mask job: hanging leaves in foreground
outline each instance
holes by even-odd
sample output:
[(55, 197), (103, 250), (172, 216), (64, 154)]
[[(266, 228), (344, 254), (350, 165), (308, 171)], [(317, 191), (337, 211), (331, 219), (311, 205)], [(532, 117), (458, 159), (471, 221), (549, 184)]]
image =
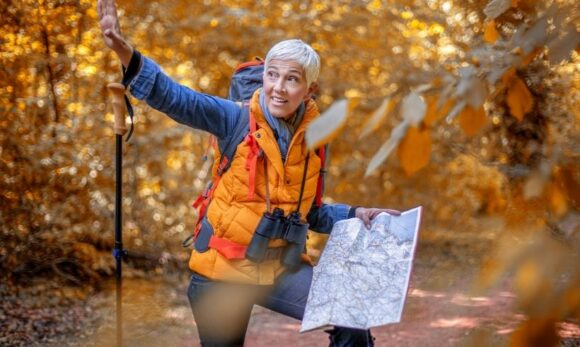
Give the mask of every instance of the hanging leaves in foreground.
[(418, 126), (425, 116), (425, 114), (427, 107), (425, 103), (421, 97), (415, 92), (411, 92), (403, 99), (402, 104), (402, 116), (410, 125), (414, 126)]
[(487, 120), (486, 114), (483, 105), (475, 109), (470, 106), (466, 106), (461, 113), (459, 117), (459, 124), (462, 130), (469, 136), (473, 136), (486, 124)]
[(359, 138), (362, 138), (366, 136), (377, 129), (386, 117), (392, 110), (395, 103), (391, 99), (387, 98), (383, 102), (380, 106), (366, 122), (360, 135)]
[(574, 27), (570, 27), (568, 32), (564, 34), (562, 38), (554, 40), (548, 45), (549, 52), (548, 56), (551, 64), (558, 64), (564, 60), (568, 60), (572, 53), (580, 43), (580, 33), (578, 33)]
[(451, 109), (446, 117), (446, 121), (449, 122), (450, 122), (456, 117), (457, 117), (467, 104), (465, 100), (461, 100)]
[(449, 99), (443, 103), (439, 108), (438, 104), (439, 104), (437, 96), (431, 96), (426, 98), (427, 105), (427, 109), (423, 123), (428, 127), (432, 125), (436, 122), (443, 118), (449, 111), (452, 105), (453, 101)]
[(306, 131), (305, 138), (308, 148), (312, 149), (330, 141), (340, 130), (344, 126), (348, 113), (347, 111), (348, 103), (346, 99), (342, 99), (333, 104), (319, 117), (312, 122)]
[(510, 114), (520, 121), (522, 121), (525, 115), (532, 110), (534, 104), (534, 100), (524, 81), (517, 77), (514, 77), (511, 82), (511, 84), (507, 92), (507, 102), (510, 110)]
[(491, 0), (486, 6), (484, 10), (484, 12), (486, 15), (488, 19), (494, 19), (498, 17), (506, 11), (512, 6), (512, 1), (510, 0)]
[(527, 178), (525, 183), (523, 187), (523, 196), (525, 200), (529, 200), (538, 197), (542, 195), (548, 178), (544, 175), (537, 171), (535, 171)]
[(492, 21), (487, 21), (484, 25), (484, 40), (489, 43), (494, 43), (498, 40), (500, 36), (496, 28), (496, 24), (494, 20), (490, 20)]
[(365, 173), (365, 177), (369, 175), (374, 171), (387, 159), (390, 154), (397, 146), (406, 133), (409, 125), (405, 120), (392, 130), (390, 138), (385, 142), (373, 157), (370, 162)]
[(397, 154), (402, 167), (407, 175), (410, 176), (420, 170), (428, 164), (430, 160), (432, 143), (429, 128), (425, 128), (411, 127), (398, 147)]

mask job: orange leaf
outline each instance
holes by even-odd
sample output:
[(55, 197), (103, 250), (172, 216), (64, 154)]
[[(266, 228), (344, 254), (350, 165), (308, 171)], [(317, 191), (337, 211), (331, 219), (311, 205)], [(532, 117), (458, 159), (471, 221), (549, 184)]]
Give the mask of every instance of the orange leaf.
[(405, 137), (401, 142), (398, 148), (397, 153), (400, 162), (406, 174), (409, 176), (420, 170), (428, 164), (430, 160), (431, 150), (431, 142), (430, 129), (427, 128), (421, 129), (414, 127), (410, 127)]
[(495, 26), (495, 24), (496, 24), (494, 20), (489, 20), (491, 21), (487, 21), (484, 25), (484, 40), (489, 43), (495, 43), (498, 39), (500, 36)]
[(430, 126), (444, 117), (448, 114), (451, 107), (453, 103), (453, 100), (449, 99), (442, 106), (438, 108), (437, 106), (438, 102), (438, 97), (434, 95), (426, 98), (427, 105), (427, 109), (425, 117), (423, 121), (426, 126)]
[(501, 78), (502, 80), (502, 82), (507, 88), (510, 84), (511, 86), (512, 81), (516, 76), (516, 70), (513, 68), (509, 68), (504, 74)]
[(540, 48), (537, 48), (534, 50), (525, 57), (523, 59), (520, 65), (520, 67), (524, 67), (530, 64), (538, 55), (544, 49)]
[(549, 191), (549, 206), (551, 211), (558, 217), (562, 217), (568, 210), (568, 204), (566, 196), (562, 189), (555, 184), (551, 184)]
[(462, 129), (466, 135), (471, 136), (475, 135), (482, 127), (486, 124), (487, 120), (486, 114), (483, 106), (479, 107), (478, 109), (474, 109), (468, 105), (463, 110), (459, 117), (459, 124)]
[(526, 114), (532, 110), (534, 104), (534, 100), (524, 81), (519, 78), (515, 77), (512, 82), (507, 92), (507, 101), (510, 111), (511, 115), (520, 121), (524, 118), (525, 114)]
[(348, 113), (350, 114), (354, 113), (353, 112), (360, 103), (361, 102), (361, 98), (358, 96), (354, 96), (356, 97), (348, 97)]

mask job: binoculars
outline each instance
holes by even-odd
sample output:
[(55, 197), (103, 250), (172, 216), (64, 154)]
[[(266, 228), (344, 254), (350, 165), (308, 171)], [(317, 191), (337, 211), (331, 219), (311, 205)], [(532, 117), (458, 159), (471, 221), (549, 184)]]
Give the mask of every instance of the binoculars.
[(300, 219), (301, 215), (296, 211), (291, 213), (285, 218), (283, 209), (275, 208), (273, 212), (264, 212), (249, 245), (246, 250), (246, 258), (254, 262), (258, 263), (262, 262), (265, 258), (269, 240), (276, 239), (285, 239), (288, 243), (282, 254), (282, 263), (288, 270), (293, 271), (297, 270), (301, 261), (301, 255), (304, 249), (309, 223), (302, 223)]

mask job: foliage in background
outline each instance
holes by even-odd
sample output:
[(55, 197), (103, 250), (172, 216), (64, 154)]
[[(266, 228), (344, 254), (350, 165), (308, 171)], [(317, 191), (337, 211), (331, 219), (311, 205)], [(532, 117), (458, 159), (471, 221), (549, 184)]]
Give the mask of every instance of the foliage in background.
[[(339, 127), (310, 132), (311, 142), (333, 138), (327, 186), (328, 201), (341, 201), (356, 205), (406, 208), (419, 204), (426, 205), (425, 226), (435, 222), (450, 225), (473, 225), (475, 216), (497, 214), (506, 218), (506, 244), (517, 250), (500, 252), (482, 277), (482, 286), (489, 286), (508, 271), (514, 272), (524, 311), (541, 321), (530, 329), (548, 336), (555, 321), (568, 317), (580, 318), (580, 302), (571, 290), (579, 288), (578, 260), (578, 112), (579, 108), (578, 9), (573, 1), (536, 2), (531, 0), (453, 1), (261, 1), (138, 1), (119, 1), (123, 33), (142, 53), (157, 60), (175, 80), (203, 92), (225, 96), (231, 73), (238, 63), (264, 54), (273, 43), (296, 36), (310, 43), (321, 55), (323, 64), (318, 102)], [(120, 79), (119, 61), (102, 45), (93, 0), (6, 0), (0, 6), (0, 270), (11, 282), (32, 276), (56, 274), (73, 283), (92, 283), (113, 271), (112, 244), (114, 137), (106, 84)], [(190, 205), (206, 182), (210, 163), (203, 160), (207, 147), (206, 134), (180, 126), (141, 103), (136, 103), (135, 134), (124, 150), (124, 203), (126, 244), (135, 257), (162, 263), (177, 258), (183, 265), (188, 255), (178, 244), (192, 229), (196, 215)], [(547, 228), (567, 244), (542, 248), (551, 262), (530, 256)], [(549, 295), (551, 311), (541, 310), (531, 303)], [(325, 238), (313, 237), (310, 244), (320, 248)]]

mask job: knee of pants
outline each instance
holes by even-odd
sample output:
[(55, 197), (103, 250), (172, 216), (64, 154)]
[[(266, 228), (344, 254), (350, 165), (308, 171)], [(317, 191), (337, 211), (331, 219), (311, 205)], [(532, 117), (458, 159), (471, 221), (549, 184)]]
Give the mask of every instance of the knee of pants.
[(370, 347), (374, 346), (374, 342), (375, 338), (371, 334), (370, 330), (365, 330), (341, 327), (337, 327), (332, 328), (334, 329), (324, 330), (329, 334), (330, 344), (331, 347), (350, 347), (354, 346), (361, 347)]

